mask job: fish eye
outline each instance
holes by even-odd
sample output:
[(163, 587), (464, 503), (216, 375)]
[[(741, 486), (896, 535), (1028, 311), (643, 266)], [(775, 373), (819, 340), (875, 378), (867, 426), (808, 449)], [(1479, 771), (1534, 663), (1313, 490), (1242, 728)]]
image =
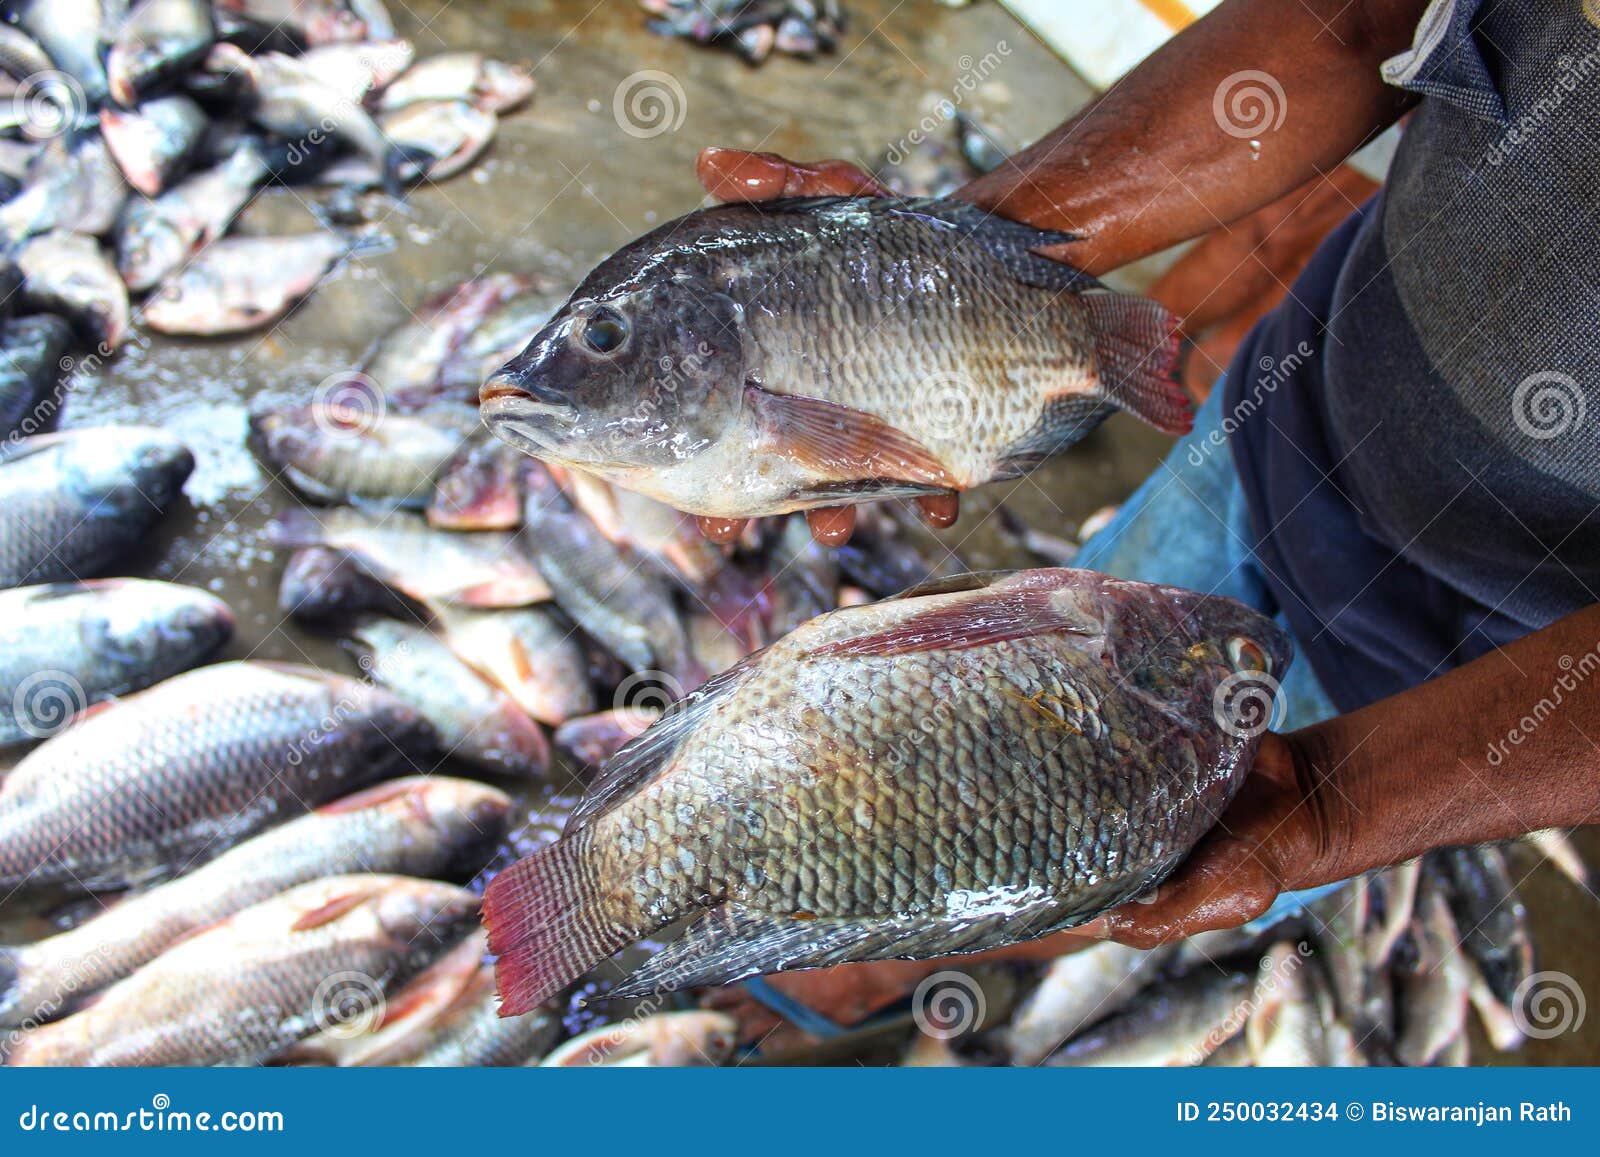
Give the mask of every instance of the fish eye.
[(1230, 662), (1235, 670), (1257, 672), (1267, 674), (1271, 673), (1271, 660), (1263, 648), (1251, 639), (1241, 636), (1235, 636), (1227, 639), (1227, 651)]
[(628, 338), (627, 320), (615, 310), (608, 307), (600, 307), (586, 319), (582, 333), (585, 344), (596, 353), (609, 354), (620, 348)]

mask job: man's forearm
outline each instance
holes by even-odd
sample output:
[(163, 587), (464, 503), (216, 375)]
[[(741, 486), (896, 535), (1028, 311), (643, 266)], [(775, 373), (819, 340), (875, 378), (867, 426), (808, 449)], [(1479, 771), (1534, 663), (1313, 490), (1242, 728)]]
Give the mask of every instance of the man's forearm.
[[(968, 185), (956, 195), (1037, 227), (1069, 231), (1082, 238), (1055, 255), (1093, 273), (1104, 272), (1240, 218), (1338, 164), (1359, 145), (1396, 120), (1411, 102), (1406, 94), (1381, 82), (1379, 64), (1408, 45), (1427, 0), (1229, 0), (1170, 41), (1087, 109), (994, 172)], [(1263, 102), (1253, 106), (1245, 92), (1254, 85)], [(1258, 133), (1243, 131), (1253, 122), (1263, 124)]]
[(1317, 849), (1304, 878), (1288, 882), (1296, 888), (1342, 879), (1381, 865), (1401, 862), (1434, 847), (1492, 841), (1547, 827), (1567, 827), (1600, 821), (1600, 606), (1587, 608), (1422, 686), (1287, 736), (1313, 805), (1324, 813), (1325, 846)]

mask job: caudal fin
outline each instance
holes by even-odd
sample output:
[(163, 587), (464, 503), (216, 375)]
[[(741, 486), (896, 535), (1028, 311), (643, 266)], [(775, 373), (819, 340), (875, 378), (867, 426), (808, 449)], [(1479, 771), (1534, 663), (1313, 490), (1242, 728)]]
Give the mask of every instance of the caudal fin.
[(607, 909), (607, 896), (596, 887), (593, 872), (585, 857), (591, 834), (580, 831), (530, 855), (495, 877), (483, 897), (483, 919), (489, 933), (489, 950), (496, 958), (496, 975), (501, 998), (500, 1015), (513, 1016), (531, 1011), (602, 961), (646, 933), (616, 919)]
[(1191, 431), (1193, 419), (1192, 399), (1175, 377), (1180, 346), (1176, 320), (1160, 303), (1141, 297), (1112, 293), (1093, 293), (1081, 298), (1089, 311), (1102, 381), (1112, 402), (1163, 432), (1180, 436)]

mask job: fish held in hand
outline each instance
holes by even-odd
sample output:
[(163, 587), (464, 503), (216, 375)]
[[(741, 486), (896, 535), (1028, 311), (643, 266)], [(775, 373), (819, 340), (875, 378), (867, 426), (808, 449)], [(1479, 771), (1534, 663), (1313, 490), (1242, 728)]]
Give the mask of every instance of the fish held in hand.
[(699, 910), (704, 918), (619, 989), (618, 996), (728, 982), (758, 973), (895, 957), (925, 958), (997, 947), (1075, 925), (1151, 889), (1178, 865), (1226, 806), (1251, 766), (1263, 728), (1243, 725), (1243, 700), (1268, 691), (1291, 659), (1291, 642), (1272, 621), (1231, 600), (1074, 570), (1040, 570), (951, 580), (894, 600), (823, 615), (692, 693), (608, 763), (556, 842), (497, 876), (486, 893), (485, 911), (507, 1011), (529, 1009), (626, 945)]
[(678, 219), (625, 247), (592, 272), (542, 332), (482, 387), (484, 420), (499, 436), (547, 462), (581, 468), (692, 514), (732, 518), (774, 514), (873, 498), (948, 493), (1019, 475), (1078, 440), (1118, 408), (1172, 434), (1191, 428), (1190, 401), (1172, 376), (1178, 345), (1174, 320), (1155, 302), (1108, 291), (1091, 277), (1037, 253), (1072, 239), (985, 214), (967, 203), (929, 199), (827, 198), (718, 206)]

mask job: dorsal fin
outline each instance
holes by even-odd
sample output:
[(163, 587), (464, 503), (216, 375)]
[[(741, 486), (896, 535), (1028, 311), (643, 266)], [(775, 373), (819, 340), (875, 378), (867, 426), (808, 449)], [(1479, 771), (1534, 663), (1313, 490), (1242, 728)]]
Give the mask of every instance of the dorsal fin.
[(670, 706), (658, 720), (604, 763), (582, 799), (570, 814), (565, 831), (569, 835), (581, 830), (634, 793), (667, 763), (683, 741), (702, 721), (714, 705), (732, 695), (752, 671), (762, 652), (756, 652), (711, 679)]

